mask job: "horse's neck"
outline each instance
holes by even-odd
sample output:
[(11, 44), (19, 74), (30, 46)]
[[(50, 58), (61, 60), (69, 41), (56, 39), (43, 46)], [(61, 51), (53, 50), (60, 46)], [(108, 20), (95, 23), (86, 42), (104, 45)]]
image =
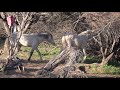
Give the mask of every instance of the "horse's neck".
[(20, 36), (20, 33), (18, 32), (14, 32), (13, 31), (12, 36), (18, 36), (16, 38)]
[(93, 34), (88, 34), (88, 39), (91, 39), (93, 36)]
[(39, 43), (46, 41), (47, 40), (43, 37), (39, 37), (38, 40), (39, 38)]
[(97, 35), (98, 35), (99, 31), (91, 31), (90, 35), (89, 33), (88, 35), (88, 39), (90, 39)]

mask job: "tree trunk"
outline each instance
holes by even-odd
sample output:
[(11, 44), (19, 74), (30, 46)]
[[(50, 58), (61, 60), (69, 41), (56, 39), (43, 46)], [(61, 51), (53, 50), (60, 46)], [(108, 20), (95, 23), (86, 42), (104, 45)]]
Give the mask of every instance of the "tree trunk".
[(114, 54), (114, 52), (112, 53), (107, 57), (102, 59), (101, 65), (105, 65), (109, 63), (108, 62), (112, 57)]

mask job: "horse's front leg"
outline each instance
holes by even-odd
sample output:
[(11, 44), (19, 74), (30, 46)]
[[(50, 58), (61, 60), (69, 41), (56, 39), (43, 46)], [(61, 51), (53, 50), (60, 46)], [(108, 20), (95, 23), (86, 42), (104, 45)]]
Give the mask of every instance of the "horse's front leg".
[(37, 50), (39, 57), (40, 55), (40, 61), (44, 61), (43, 60), (40, 52), (37, 47), (36, 52)]
[(18, 52), (22, 50), (19, 49), (21, 49), (21, 45), (19, 43), (17, 46), (17, 50)]
[(82, 63), (84, 63), (85, 59), (86, 61), (87, 56), (85, 48), (83, 48), (83, 51), (84, 55)]
[(72, 46), (72, 42), (71, 39), (67, 39), (67, 41), (66, 41), (69, 48), (73, 47)]
[(34, 49), (32, 49), (30, 53), (30, 55), (28, 59), (29, 62), (34, 51)]

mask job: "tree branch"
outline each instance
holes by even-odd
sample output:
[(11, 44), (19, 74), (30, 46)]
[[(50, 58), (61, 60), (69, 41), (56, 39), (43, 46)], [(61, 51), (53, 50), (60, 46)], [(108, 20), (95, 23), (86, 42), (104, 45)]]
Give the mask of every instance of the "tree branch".
[(25, 24), (29, 15), (29, 12), (26, 13), (28, 14), (22, 13), (22, 19), (23, 17), (21, 24), (21, 28), (22, 30), (25, 26)]
[(25, 33), (30, 25), (31, 22), (28, 22), (25, 26), (25, 27), (22, 32), (23, 33)]
[(1, 12), (0, 15), (0, 21), (1, 19), (4, 26), (6, 32), (8, 36), (10, 36), (10, 32), (9, 27), (6, 20), (6, 16), (4, 12)]

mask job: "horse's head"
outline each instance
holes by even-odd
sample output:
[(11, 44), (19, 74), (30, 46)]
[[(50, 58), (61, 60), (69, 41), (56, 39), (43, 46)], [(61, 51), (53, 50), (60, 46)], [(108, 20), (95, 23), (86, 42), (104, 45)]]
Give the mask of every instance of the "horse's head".
[(53, 45), (55, 46), (56, 45), (54, 39), (53, 40), (53, 35), (51, 33), (45, 32), (46, 33), (41, 33), (39, 34), (43, 36), (42, 37), (46, 40), (44, 41), (47, 41)]

